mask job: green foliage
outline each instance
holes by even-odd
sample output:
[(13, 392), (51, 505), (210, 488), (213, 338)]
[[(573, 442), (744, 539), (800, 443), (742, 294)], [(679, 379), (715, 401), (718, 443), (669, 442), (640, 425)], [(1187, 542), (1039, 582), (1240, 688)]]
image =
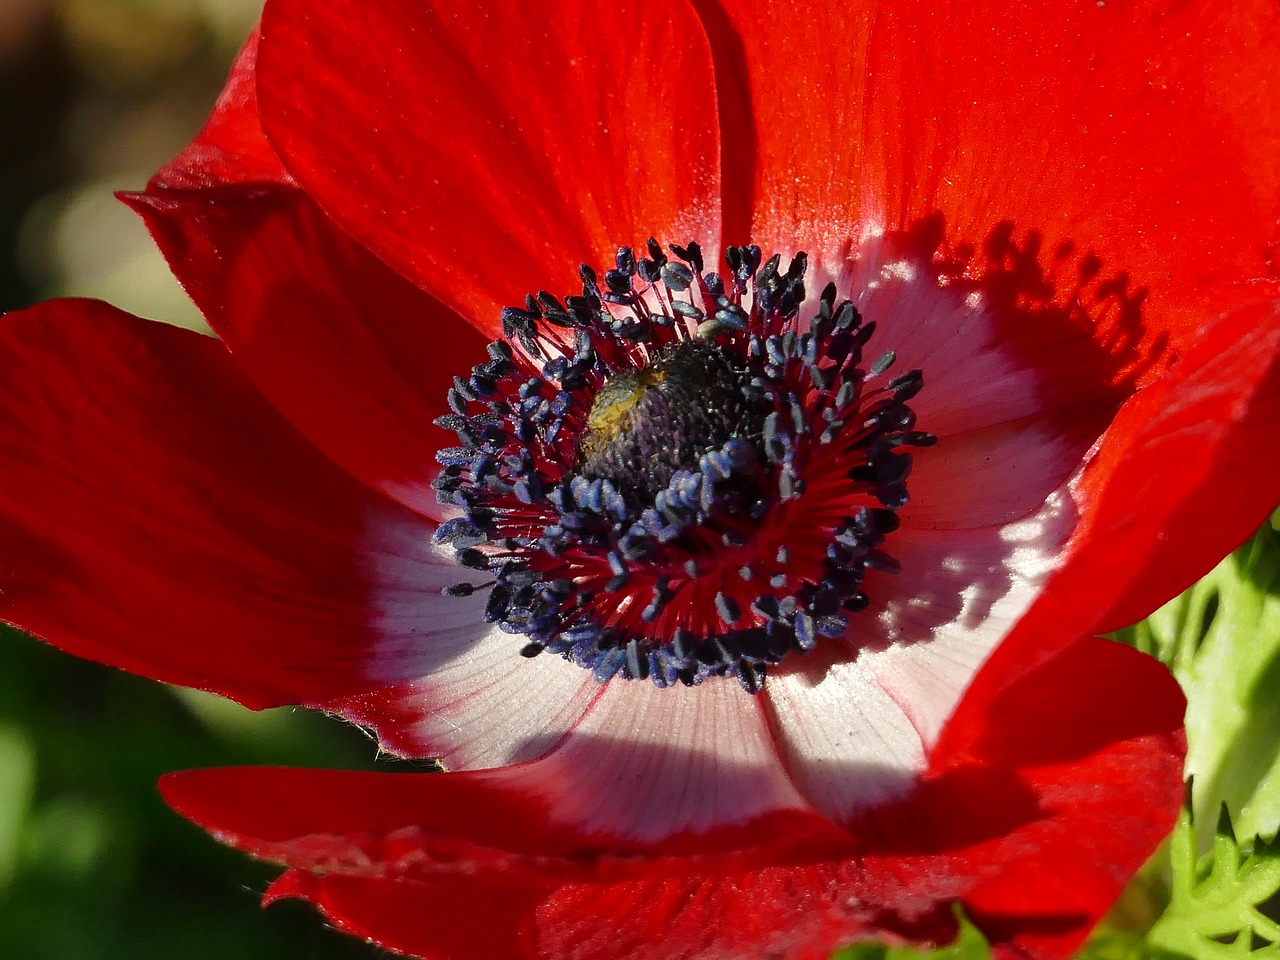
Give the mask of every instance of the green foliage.
[(1188, 696), (1187, 727), (1189, 749), (1186, 770), (1194, 785), (1192, 808), (1201, 821), (1211, 817), (1225, 803), (1241, 836), (1274, 837), (1280, 824), (1280, 534), (1267, 525), (1247, 544), (1221, 562), (1207, 577), (1120, 637), (1167, 662)]
[(1224, 807), (1208, 853), (1198, 857), (1193, 816), (1185, 809), (1171, 838), (1172, 891), (1169, 906), (1146, 935), (1147, 955), (1156, 957), (1171, 955), (1208, 960), (1246, 956), (1262, 958), (1280, 957), (1280, 926), (1258, 908), (1280, 892), (1280, 846), (1258, 840), (1246, 854), (1236, 839), (1228, 813)]
[(1198, 853), (1198, 834), (1192, 814), (1184, 808), (1169, 842), (1166, 856), (1159, 857), (1135, 884), (1140, 899), (1151, 896), (1159, 886), (1165, 887), (1158, 895), (1165, 905), (1157, 918), (1134, 930), (1113, 916), (1083, 949), (1078, 960), (1230, 960), (1237, 957), (1280, 958), (1280, 926), (1264, 911), (1280, 890), (1280, 845), (1257, 840), (1243, 848), (1237, 840), (1225, 807), (1220, 813), (1216, 831), (1200, 839), (1208, 844), (1208, 853)]
[(30, 805), (34, 779), (35, 759), (33, 745), (23, 731), (6, 725), (0, 725), (0, 896), (1, 898), (15, 871), (22, 826)]

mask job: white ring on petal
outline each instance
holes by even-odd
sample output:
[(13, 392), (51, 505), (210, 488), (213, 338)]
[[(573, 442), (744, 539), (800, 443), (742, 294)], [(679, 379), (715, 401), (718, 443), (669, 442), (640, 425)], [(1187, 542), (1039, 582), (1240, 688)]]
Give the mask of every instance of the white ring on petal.
[(894, 553), (904, 563), (901, 575), (881, 575), (868, 585), (873, 607), (852, 618), (847, 641), (856, 654), (852, 661), (837, 662), (834, 651), (796, 658), (767, 680), (766, 688), (788, 769), (813, 807), (838, 822), (908, 792), (924, 768), (929, 751), (979, 669), (1030, 605), (1057, 564), (1077, 516), (1065, 486), (1054, 493), (1034, 516), (1002, 527), (938, 532), (903, 530), (894, 535)]

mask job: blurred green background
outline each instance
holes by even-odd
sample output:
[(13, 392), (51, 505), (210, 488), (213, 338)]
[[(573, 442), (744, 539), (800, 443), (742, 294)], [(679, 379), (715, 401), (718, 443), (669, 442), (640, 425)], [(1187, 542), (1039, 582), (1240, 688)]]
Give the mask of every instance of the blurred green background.
[[(391, 769), (364, 734), (336, 721), (299, 711), (251, 712), (208, 695), (177, 690), (67, 657), (39, 642), (0, 627), (0, 960), (220, 960), (370, 958), (381, 952), (326, 928), (306, 905), (285, 902), (262, 912), (256, 902), (275, 871), (220, 846), (165, 807), (155, 788), (156, 778), (170, 770), (225, 764), (265, 763)], [(0, 0), (0, 312), (66, 293), (103, 298), (137, 314), (198, 327), (204, 324), (167, 271), (136, 216), (112, 198), (113, 190), (142, 188), (151, 173), (179, 150), (203, 123), (236, 51), (258, 13), (260, 0)]]

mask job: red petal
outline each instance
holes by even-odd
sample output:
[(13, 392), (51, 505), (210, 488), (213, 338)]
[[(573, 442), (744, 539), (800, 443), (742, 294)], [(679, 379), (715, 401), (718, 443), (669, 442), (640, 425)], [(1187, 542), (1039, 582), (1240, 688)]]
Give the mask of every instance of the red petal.
[(953, 755), (936, 765), (934, 779), (911, 800), (868, 816), (859, 830), (870, 848), (859, 859), (727, 875), (640, 880), (608, 887), (567, 885), (537, 910), (539, 955), (588, 960), (768, 955), (797, 960), (821, 959), (851, 940), (878, 935), (945, 941), (955, 932), (948, 904), (958, 899), (995, 945), (996, 958), (1068, 957), (1167, 832), (1181, 802), (1181, 694), (1165, 670), (1148, 658), (1106, 641), (1085, 640), (1022, 680), (995, 703), (989, 722), (964, 759)]
[(263, 134), (259, 118), (254, 74), (260, 33), (255, 29), (239, 53), (210, 119), (191, 144), (153, 177), (152, 186), (171, 189), (195, 189), (228, 183), (293, 184), (291, 179)]
[(409, 6), (304, 0), (272, 0), (265, 9), (258, 89), (265, 128), (291, 171), (337, 222), (387, 262), (484, 329), (496, 329), (499, 307), (520, 302), (527, 291), (573, 289), (578, 261), (598, 264), (620, 244), (637, 244), (651, 234), (668, 243), (697, 239), (713, 251), (719, 247), (719, 150), (709, 49), (692, 11), (676, 0), (621, 0), (606, 5), (575, 2), (501, 3), (483, 9), (435, 0)]
[(184, 815), (255, 856), (313, 870), (418, 880), (434, 877), (451, 864), (564, 879), (628, 876), (655, 869), (651, 861), (667, 857), (675, 865), (712, 857), (742, 866), (787, 855), (816, 841), (828, 852), (849, 838), (805, 807), (779, 763), (758, 705), (733, 681), (711, 681), (674, 696), (647, 683), (614, 682), (600, 687), (584, 718), (559, 743), (542, 737), (540, 761), (485, 770), (415, 776), (258, 768), (192, 771), (167, 777), (162, 786), (167, 800)]
[(447, 876), (496, 874), (524, 881), (610, 880), (716, 866), (738, 869), (851, 846), (847, 837), (823, 819), (800, 810), (770, 811), (741, 823), (653, 839), (637, 837), (599, 822), (584, 830), (574, 806), (600, 799), (596, 794), (569, 795), (568, 787), (590, 780), (552, 756), (533, 763), (489, 770), (438, 774), (392, 774), (258, 767), (225, 768), (171, 773), (160, 782), (163, 795), (173, 808), (223, 841), (258, 858), (316, 872), (376, 879), (427, 882)]
[(136, 318), (91, 301), (55, 301), (5, 317), (0, 328), (0, 380), (6, 417), (0, 424), (0, 539), (0, 616), (71, 652), (156, 678), (222, 692), (252, 706), (332, 698), (430, 669), (431, 645), (423, 637), (462, 628), (447, 601), (431, 594), (456, 578), (456, 567), (436, 561), (430, 547), (431, 525), (355, 481), (302, 439), (254, 390), (217, 340)]
[(145, 192), (124, 197), (143, 217), (177, 277), (260, 390), (315, 444), (359, 479), (430, 517), (441, 513), (429, 483), (438, 470), (433, 453), (457, 439), (431, 422), (446, 410), (445, 393), (452, 376), (485, 359), (484, 340), (475, 331), (346, 236), (292, 183), (263, 134), (258, 116), (255, 77), (258, 37), (255, 31), (240, 54), (210, 120), (190, 146), (155, 176)]
[(130, 197), (188, 292), (252, 380), (280, 412), (336, 462), (370, 486), (430, 517), (440, 517), (441, 508), (429, 483), (439, 471), (434, 452), (457, 441), (456, 436), (432, 424), (435, 418), (449, 412), (445, 398), (453, 376), (486, 359), (484, 338), (338, 230), (301, 191), (247, 186), (195, 191), (158, 190)]
[(399, 883), (338, 876), (320, 876), (300, 871), (288, 871), (272, 884), (263, 905), (289, 896), (309, 900), (339, 930), (385, 948), (433, 960), (505, 960), (529, 955), (526, 948), (531, 911), (546, 892), (545, 885), (521, 884), (490, 877), (479, 879), (459, 876), (428, 883)]
[(1084, 519), (1083, 545), (1062, 575), (1061, 593), (1084, 595), (1100, 578), (1124, 585), (1123, 593), (1105, 613), (1099, 611), (1093, 630), (1108, 631), (1138, 620), (1206, 574), (1222, 556), (1242, 543), (1280, 502), (1280, 314), (1280, 301), (1241, 309), (1201, 328), (1193, 345), (1164, 381), (1138, 394), (1123, 410), (1104, 440), (1098, 461), (1086, 472), (1081, 491), (1091, 507)]
[[(935, 807), (944, 826), (938, 841), (947, 848), (963, 844), (965, 819), (989, 817), (1000, 807), (985, 790), (948, 789), (948, 782), (973, 762), (991, 768), (1015, 768), (1036, 797), (1035, 817), (1005, 838), (975, 843), (963, 852), (980, 881), (962, 902), (989, 935), (1011, 942), (1033, 956), (1068, 956), (1168, 832), (1183, 801), (1182, 768), (1184, 695), (1163, 666), (1123, 645), (1095, 638), (1077, 643), (995, 699), (974, 739), (960, 752), (935, 754)], [(1056, 914), (1064, 921), (1061, 925), (1044, 922)], [(1066, 923), (1074, 915), (1084, 922)]]
[[(168, 777), (161, 786), (171, 805), (221, 838), (257, 856), (353, 880), (287, 874), (279, 894), (307, 896), (352, 930), (424, 956), (438, 956), (452, 933), (435, 938), (426, 923), (410, 938), (402, 914), (381, 911), (376, 900), (408, 906), (422, 893), (421, 882), (527, 884), (568, 882), (536, 909), (536, 954), (570, 960), (734, 956), (752, 953), (814, 959), (865, 935), (945, 940), (954, 931), (949, 904), (958, 899), (997, 945), (996, 956), (1062, 957), (1068, 955), (1167, 831), (1181, 802), (1182, 696), (1165, 668), (1129, 649), (1102, 640), (1084, 640), (1003, 690), (961, 749), (935, 758), (929, 779), (912, 797), (864, 816), (855, 827), (860, 856), (840, 860), (841, 842), (796, 811), (759, 819), (747, 828), (688, 834), (651, 845), (567, 825), (536, 768), (555, 759), (503, 770), (459, 774), (391, 775), (249, 768), (189, 772)], [(800, 857), (809, 865), (783, 866), (778, 857)], [(510, 916), (498, 929), (513, 930)]]
[(769, 957), (778, 960), (825, 960), (842, 947), (865, 938), (944, 944), (954, 937), (956, 928), (950, 909), (942, 901), (956, 896), (958, 890), (940, 881), (938, 897), (912, 888), (911, 882), (877, 868), (875, 877), (839, 861), (807, 867), (774, 869), (721, 876), (654, 877), (606, 887), (566, 884), (536, 910), (537, 950), (528, 956), (560, 960), (719, 960), (743, 957)]
[(715, 0), (703, 0), (718, 62), (751, 97), (735, 109), (755, 118), (754, 128), (725, 135), (756, 163), (750, 196), (726, 196), (726, 203), (749, 203), (755, 214), (754, 240), (766, 246), (837, 252), (869, 231), (903, 228), (940, 211), (951, 239), (980, 247), (1000, 220), (1042, 233), (1046, 250), (1067, 239), (1100, 257), (1109, 276), (1124, 271), (1134, 286), (1147, 289), (1146, 317), (1157, 328), (1190, 334), (1203, 316), (1257, 296), (1239, 281), (1280, 274), (1275, 263), (1280, 185), (1274, 158), (1280, 151), (1280, 16), (1270, 2), (1101, 4), (1088, 0), (1030, 10), (1021, 4), (974, 5), (933, 0), (873, 6), (822, 0), (797, 17), (783, 1), (722, 0), (734, 29), (718, 30)]

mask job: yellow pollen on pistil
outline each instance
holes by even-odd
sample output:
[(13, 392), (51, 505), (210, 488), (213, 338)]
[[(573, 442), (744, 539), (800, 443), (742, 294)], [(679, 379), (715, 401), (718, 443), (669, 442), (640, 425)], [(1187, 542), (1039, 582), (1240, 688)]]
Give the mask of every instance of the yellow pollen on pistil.
[(601, 388), (595, 398), (588, 416), (586, 428), (581, 443), (583, 452), (589, 456), (594, 454), (617, 438), (631, 424), (627, 414), (639, 404), (647, 391), (661, 385), (666, 379), (666, 371), (660, 367), (651, 365), (638, 370), (618, 373), (609, 379)]

